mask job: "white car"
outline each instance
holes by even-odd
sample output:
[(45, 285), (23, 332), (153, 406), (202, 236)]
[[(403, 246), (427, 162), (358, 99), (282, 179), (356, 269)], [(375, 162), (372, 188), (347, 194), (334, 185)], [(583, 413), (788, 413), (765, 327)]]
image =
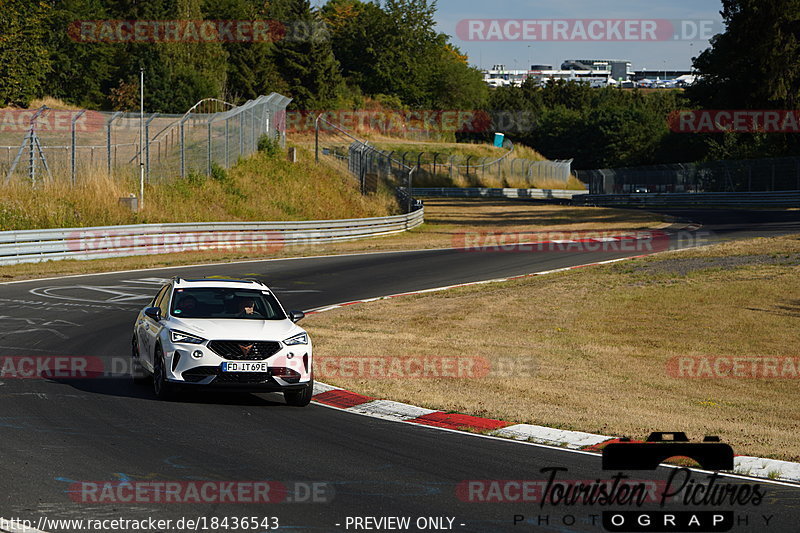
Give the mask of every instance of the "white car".
[(310, 402), (313, 393), (312, 346), (308, 333), (295, 323), (305, 316), (301, 311), (286, 312), (270, 289), (260, 281), (227, 279), (188, 279), (174, 278), (161, 288), (148, 307), (141, 310), (135, 323), (132, 342), (132, 374), (136, 382), (152, 379), (155, 395), (163, 400), (173, 397), (179, 388), (200, 388), (229, 389), (251, 392), (283, 392), (287, 405), (304, 406)]

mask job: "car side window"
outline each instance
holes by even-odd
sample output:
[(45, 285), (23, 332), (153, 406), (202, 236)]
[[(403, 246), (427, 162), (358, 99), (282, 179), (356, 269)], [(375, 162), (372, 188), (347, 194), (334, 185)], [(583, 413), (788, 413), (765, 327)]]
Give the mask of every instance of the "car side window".
[(164, 292), (168, 287), (168, 285), (166, 285), (161, 287), (150, 303), (150, 307), (154, 307), (158, 306), (158, 303)]
[(155, 305), (160, 308), (162, 317), (167, 317), (169, 313), (169, 297), (171, 293), (171, 285), (167, 285), (164, 289), (159, 295)]

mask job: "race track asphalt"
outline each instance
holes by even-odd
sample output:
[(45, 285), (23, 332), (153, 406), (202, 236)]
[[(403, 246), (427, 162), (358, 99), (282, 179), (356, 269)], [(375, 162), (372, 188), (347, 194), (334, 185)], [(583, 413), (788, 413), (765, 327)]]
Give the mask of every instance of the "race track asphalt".
[[(603, 511), (659, 509), (658, 502), (646, 502), (641, 508), (618, 505), (540, 505), (532, 501), (495, 503), (478, 501), (491, 493), (479, 488), (506, 486), (472, 484), (473, 492), (459, 490), (470, 480), (546, 480), (548, 468), (564, 468), (558, 480), (610, 480), (615, 473), (601, 470), (600, 457), (366, 417), (314, 404), (302, 409), (287, 407), (279, 394), (187, 395), (177, 402), (157, 402), (148, 387), (133, 385), (126, 376), (89, 379), (1, 379), (0, 392), (0, 518), (40, 519), (184, 518), (209, 517), (277, 517), (282, 531), (391, 531), (384, 522), (380, 528), (355, 527), (354, 517), (410, 517), (413, 532), (419, 517), (452, 517), (452, 530), (476, 532), (511, 531), (600, 531)], [(254, 262), (85, 276), (0, 285), (0, 356), (98, 357), (108, 369), (127, 361), (133, 319), (165, 278), (215, 276), (256, 277), (274, 288), (287, 308), (305, 310), (346, 301), (479, 280), (512, 276), (635, 255), (641, 251), (507, 253), (434, 250)], [(79, 491), (75, 482), (174, 482), (187, 483), (273, 480), (272, 503), (92, 501), (93, 494)], [(666, 509), (687, 511), (700, 509), (732, 512), (736, 522), (732, 531), (795, 531), (800, 520), (800, 488), (726, 477), (716, 483), (744, 490), (758, 483), (764, 501), (708, 506), (668, 504)], [(800, 232), (799, 214), (682, 211), (672, 213), (705, 223), (706, 241)], [(656, 471), (625, 472), (634, 479), (665, 481), (675, 470), (663, 467)], [(695, 472), (692, 479), (700, 483), (706, 475)], [(189, 531), (172, 525), (162, 531)], [(518, 494), (511, 484), (507, 496)]]

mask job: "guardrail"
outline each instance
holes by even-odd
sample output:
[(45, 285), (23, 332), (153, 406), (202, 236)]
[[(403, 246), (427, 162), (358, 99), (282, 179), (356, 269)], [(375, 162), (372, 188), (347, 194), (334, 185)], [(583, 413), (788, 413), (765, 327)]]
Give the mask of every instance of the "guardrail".
[(420, 208), (410, 213), (385, 217), (318, 221), (234, 223), (179, 223), (9, 231), (0, 232), (0, 265), (5, 265), (67, 259), (83, 260), (141, 255), (232, 249), (250, 249), (256, 251), (276, 251), (287, 245), (316, 244), (379, 236), (406, 231), (421, 225), (424, 220), (424, 209)]
[(571, 200), (575, 195), (586, 195), (589, 191), (573, 190), (527, 189), (505, 188), (412, 188), (412, 196), (417, 197), (443, 197), (466, 198), (516, 198), (549, 199)]
[(699, 193), (641, 193), (619, 194), (588, 194), (574, 198), (573, 203), (580, 205), (635, 207), (715, 207), (721, 206), (730, 207), (800, 207), (800, 191), (781, 191), (783, 192)]

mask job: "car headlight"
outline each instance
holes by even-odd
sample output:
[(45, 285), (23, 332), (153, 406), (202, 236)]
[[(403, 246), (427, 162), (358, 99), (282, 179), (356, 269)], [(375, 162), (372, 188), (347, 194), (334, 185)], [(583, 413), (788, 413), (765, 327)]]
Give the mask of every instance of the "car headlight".
[(302, 333), (291, 337), (283, 341), (287, 346), (298, 345), (308, 344), (308, 337), (307, 333)]
[(172, 342), (175, 343), (201, 344), (201, 343), (205, 342), (205, 339), (177, 330), (170, 330), (170, 337)]

